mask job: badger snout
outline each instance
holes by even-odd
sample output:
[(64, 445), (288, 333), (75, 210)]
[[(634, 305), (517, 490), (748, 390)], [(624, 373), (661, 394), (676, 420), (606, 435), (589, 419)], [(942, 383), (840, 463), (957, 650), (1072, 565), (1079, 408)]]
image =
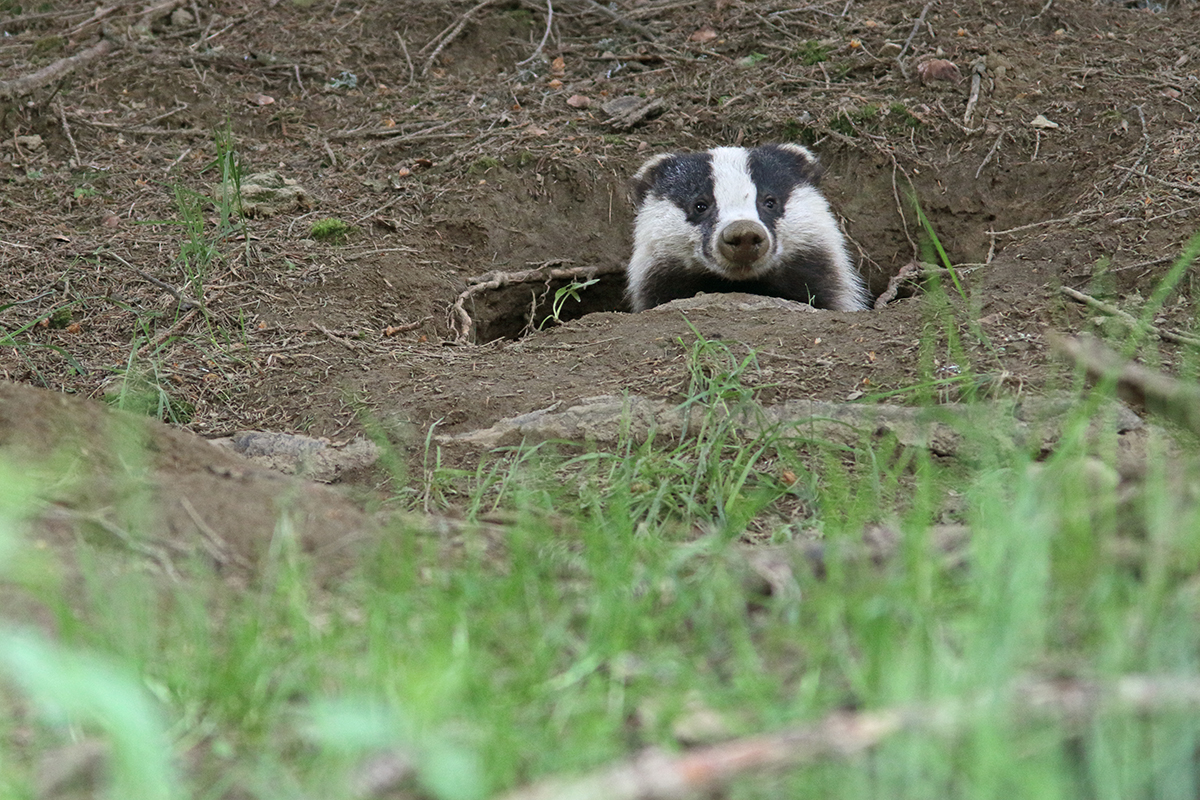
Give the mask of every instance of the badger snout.
[(743, 219), (734, 221), (725, 226), (719, 233), (717, 244), (720, 255), (737, 268), (749, 268), (765, 256), (769, 249), (769, 234), (765, 227), (757, 221)]

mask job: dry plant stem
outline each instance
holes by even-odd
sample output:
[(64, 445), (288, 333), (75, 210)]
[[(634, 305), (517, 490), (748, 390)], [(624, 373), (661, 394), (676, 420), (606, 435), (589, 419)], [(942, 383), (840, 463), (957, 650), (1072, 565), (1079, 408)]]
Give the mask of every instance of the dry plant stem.
[[(515, 272), (494, 272), (471, 280), (473, 284), (460, 294), (451, 308), (451, 328), (456, 332), (456, 343), (471, 343), (476, 325), (465, 308), (466, 302), (478, 294), (518, 283), (540, 282), (544, 283), (553, 280), (570, 280), (589, 279), (602, 275), (624, 272), (624, 267), (553, 267), (548, 265), (534, 269)], [(563, 262), (549, 262), (554, 265)]]
[(906, 80), (910, 77), (907, 68), (903, 63), (903, 59), (932, 6), (936, 4), (937, 0), (929, 0), (922, 9), (921, 13), (915, 21), (902, 49), (896, 57), (897, 64)]
[(59, 116), (62, 129), (71, 146), (74, 157), (74, 162), (76, 166), (81, 166), (81, 160), (77, 146), (72, 134), (70, 126), (67, 120), (64, 108), (61, 102), (56, 101), (54, 105)]
[(590, 10), (608, 17), (622, 27), (637, 34), (647, 40), (652, 41), (656, 39), (654, 32), (638, 23), (625, 18), (614, 10), (593, 0), (580, 0), (581, 4)]
[(992, 713), (998, 699), (1007, 699), (1016, 719), (1032, 721), (1049, 718), (1073, 726), (1085, 725), (1101, 711), (1112, 710), (1141, 714), (1164, 710), (1193, 710), (1200, 705), (1200, 681), (1190, 677), (1156, 676), (1125, 676), (1111, 683), (1070, 680), (1033, 680), (1016, 682), (1000, 698), (984, 695), (969, 701), (868, 712), (837, 712), (818, 722), (767, 735), (737, 739), (674, 756), (654, 750), (578, 779), (553, 779), (510, 792), (501, 800), (680, 800), (715, 791), (739, 776), (762, 773), (835, 759), (848, 758), (872, 748), (898, 732), (923, 730), (948, 735), (968, 728), (978, 714)]
[(108, 6), (110, 7), (97, 6), (91, 17), (76, 25), (67, 32), (62, 35), (65, 37), (74, 37), (86, 27), (101, 20), (107, 16), (118, 10), (119, 6)]
[(347, 339), (330, 330), (324, 326), (317, 323), (313, 323), (313, 328), (320, 331), (333, 341), (353, 352), (363, 349), (358, 344)]
[(1118, 165), (1112, 165), (1117, 169), (1125, 171), (1133, 174), (1156, 182), (1163, 185), (1197, 194), (1200, 194), (1200, 186), (1194, 186), (1184, 183), (1160, 178), (1143, 171)]
[(408, 141), (465, 121), (468, 117), (460, 117), (445, 121), (428, 127), (405, 133), (399, 128), (385, 129), (367, 129), (336, 133), (330, 134), (328, 138), (332, 140), (344, 140), (356, 138), (393, 138), (397, 141)]
[(1139, 105), (1134, 107), (1138, 110), (1141, 126), (1143, 142), (1141, 151), (1133, 165), (1118, 183), (1117, 190), (1122, 189), (1132, 175), (1137, 173), (1141, 164), (1148, 152), (1150, 147), (1150, 141), (1144, 112), (1142, 106)]
[[(1068, 297), (1094, 308), (1119, 320), (1132, 330), (1142, 329), (1143, 324), (1133, 316), (1118, 308), (1069, 287), (1063, 286), (1059, 290)], [(1153, 325), (1144, 325), (1145, 329), (1164, 340), (1191, 346), (1200, 346), (1200, 339), (1157, 327)]]
[(517, 63), (517, 66), (521, 66), (534, 60), (540, 55), (550, 35), (552, 28), (554, 16), (554, 12), (552, 0), (546, 0), (547, 12), (547, 20), (545, 30), (543, 36), (535, 50), (529, 57)]
[(1004, 136), (1002, 131), (997, 137), (993, 145), (978, 168), (975, 174), (975, 179), (978, 179), (983, 169), (989, 162), (997, 151), (998, 150)]
[(1089, 377), (1095, 381), (1115, 378), (1117, 393), (1125, 401), (1167, 418), (1194, 434), (1200, 435), (1200, 389), (1133, 362), (1129, 362), (1091, 336), (1071, 337), (1063, 336), (1050, 331), (1046, 337), (1051, 347), (1085, 370)]
[(426, 74), (434, 61), (444, 48), (460, 34), (474, 14), (497, 1), (498, 0), (485, 0), (473, 7), (464, 14), (453, 24), (423, 48), (421, 53), (436, 42), (436, 46), (426, 59), (421, 71), (422, 75)]
[(178, 321), (151, 341), (142, 346), (136, 353), (137, 358), (144, 358), (149, 353), (159, 348), (169, 339), (183, 329), (195, 319), (202, 309), (196, 306), (182, 316)]
[(401, 46), (406, 62), (408, 68), (409, 76), (408, 80), (404, 88), (410, 87), (415, 81), (416, 76), (413, 62), (404, 39), (400, 32), (396, 30), (395, 34)]
[(979, 99), (983, 73), (986, 71), (986, 59), (980, 59), (975, 62), (972, 71), (971, 88), (964, 115), (963, 124), (966, 128), (971, 128), (974, 111)]
[(179, 291), (168, 284), (137, 268), (115, 253), (104, 252), (104, 255), (120, 263), (128, 269), (149, 282), (171, 294), (179, 304), (181, 308), (187, 310), (201, 308), (200, 303), (185, 297)]
[(104, 39), (91, 47), (72, 56), (61, 59), (29, 75), (9, 81), (0, 81), (0, 99), (12, 99), (24, 96), (70, 73), (76, 69), (119, 48), (118, 44), (108, 39)]

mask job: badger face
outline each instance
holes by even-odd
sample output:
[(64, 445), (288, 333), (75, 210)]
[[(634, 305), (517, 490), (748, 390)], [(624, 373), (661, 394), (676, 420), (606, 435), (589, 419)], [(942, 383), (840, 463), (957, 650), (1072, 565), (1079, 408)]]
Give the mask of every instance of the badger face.
[(720, 147), (705, 152), (659, 155), (645, 163), (632, 182), (632, 196), (638, 208), (633, 256), (628, 269), (630, 301), (636, 311), (700, 291), (742, 291), (788, 297), (823, 307), (845, 310), (865, 308), (865, 292), (845, 253), (843, 239), (830, 209), (816, 187), (821, 172), (816, 159), (805, 147), (788, 144), (754, 148)]

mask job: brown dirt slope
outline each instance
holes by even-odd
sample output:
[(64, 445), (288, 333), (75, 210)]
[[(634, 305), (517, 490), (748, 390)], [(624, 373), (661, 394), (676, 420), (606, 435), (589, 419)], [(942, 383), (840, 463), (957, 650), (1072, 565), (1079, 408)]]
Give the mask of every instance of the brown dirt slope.
[[(672, 149), (786, 140), (812, 145), (828, 167), (825, 185), (875, 293), (913, 258), (929, 259), (910, 197), (919, 203), (966, 283), (958, 318), (975, 318), (986, 337), (963, 337), (978, 372), (1004, 391), (1034, 391), (1055, 379), (1040, 333), (1046, 325), (1078, 330), (1092, 318), (1056, 291), (1065, 284), (1125, 305), (1146, 297), (1200, 222), (1200, 4), (978, 0), (962, 3), (621, 0), (610, 15), (579, 0), (556, 2), (550, 31), (543, 2), (214, 2), (169, 5), (144, 18), (141, 5), (50, 2), (36, 11), (0, 1), (0, 183), (0, 373), (5, 379), (83, 395), (132, 398), (206, 436), (254, 427), (344, 438), (375, 417), (416, 449), (433, 422), (448, 434), (485, 426), (504, 416), (620, 390), (670, 398), (686, 383), (685, 350), (697, 334), (757, 353), (773, 398), (841, 399), (896, 390), (961, 369), (946, 343), (947, 331), (917, 296), (860, 315), (723, 308), (621, 313), (619, 268), (628, 254), (630, 216), (625, 181), (648, 155)], [(457, 344), (450, 307), (475, 276), (548, 264), (606, 272), (578, 309), (599, 312), (514, 339)], [(269, 170), (304, 187), (311, 199), (225, 228), (211, 198), (230, 148), (243, 178)], [(517, 336), (559, 285), (533, 282), (477, 296), (469, 308), (485, 330)], [(103, 35), (117, 47), (65, 77), (29, 91), (13, 83), (95, 44)], [(1160, 325), (1185, 327), (1193, 316), (1190, 283), (1165, 306)], [(313, 239), (312, 224), (331, 217), (353, 226), (344, 240)], [(952, 61), (961, 80), (923, 80), (930, 59)], [(623, 96), (651, 111), (613, 120), (604, 106)], [(939, 342), (921, 371), (921, 340)], [(213, 138), (228, 125), (228, 147)]]

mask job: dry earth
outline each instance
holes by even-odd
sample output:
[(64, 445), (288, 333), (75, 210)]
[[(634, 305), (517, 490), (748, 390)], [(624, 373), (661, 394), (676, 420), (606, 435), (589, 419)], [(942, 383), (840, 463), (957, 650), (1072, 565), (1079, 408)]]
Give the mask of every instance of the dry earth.
[[(804, 313), (725, 302), (632, 315), (619, 308), (631, 220), (625, 182), (649, 154), (721, 144), (801, 141), (819, 152), (827, 168), (825, 186), (875, 294), (914, 258), (929, 260), (910, 196), (916, 197), (966, 285), (959, 318), (976, 320), (992, 347), (964, 343), (991, 391), (1040, 393), (1070, 374), (1046, 352), (1044, 329), (1082, 330), (1099, 317), (1059, 292), (1065, 285), (1135, 310), (1200, 225), (1200, 2), (1133, 3), (1068, 0), (943, 2), (724, 0), (703, 3), (625, 0), (602, 7), (587, 0), (466, 2), (170, 2), (146, 5), (0, 2), (0, 376), (9, 381), (102, 400), (133, 380), (154, 411), (207, 438), (253, 428), (349, 440), (377, 419), (410, 458), (420, 458), (428, 427), (458, 435), (524, 412), (622, 392), (672, 400), (687, 383), (686, 352), (697, 335), (758, 355), (765, 401), (846, 400), (904, 389), (922, 381), (920, 342), (936, 341), (934, 377), (953, 377), (959, 368), (914, 281), (876, 312)], [(540, 324), (562, 279), (519, 282), (468, 297), (474, 340), (465, 342), (452, 305), (481, 275), (536, 268), (593, 270), (601, 280), (565, 309), (565, 324)], [(247, 204), (245, 222), (221, 226), (221, 155), (233, 153), (241, 180), (271, 170), (306, 192), (273, 210)], [(62, 405), (5, 389), (0, 444), (9, 447)], [(1189, 328), (1194, 315), (1194, 286), (1186, 279), (1157, 321), (1164, 328)], [(105, 41), (107, 50), (55, 80), (38, 81), (40, 70)], [(311, 226), (332, 217), (353, 226), (344, 241), (317, 241)], [(380, 475), (359, 471), (345, 477), (372, 486)], [(226, 492), (219, 480), (193, 491)], [(1167, 364), (1181, 354), (1163, 342)]]

